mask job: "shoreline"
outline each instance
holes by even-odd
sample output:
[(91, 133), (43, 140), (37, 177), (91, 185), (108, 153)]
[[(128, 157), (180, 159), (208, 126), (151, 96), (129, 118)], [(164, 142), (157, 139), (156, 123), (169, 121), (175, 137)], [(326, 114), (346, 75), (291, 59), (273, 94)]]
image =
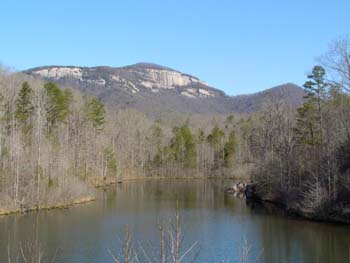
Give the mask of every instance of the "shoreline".
[(247, 198), (248, 205), (252, 210), (257, 208), (251, 206), (259, 206), (267, 212), (280, 215), (286, 218), (290, 218), (300, 220), (304, 220), (312, 222), (321, 223), (343, 225), (350, 225), (350, 215), (341, 214), (340, 212), (336, 210), (328, 211), (324, 211), (320, 213), (312, 212), (308, 212), (296, 209), (297, 208), (289, 208), (283, 203), (275, 200), (265, 199), (257, 197), (253, 198)]
[[(96, 197), (90, 196), (89, 197), (85, 197), (71, 201), (72, 202), (56, 203), (58, 204), (40, 206), (38, 207), (36, 206), (28, 208), (24, 214), (31, 212), (35, 212), (48, 210), (59, 209), (65, 209), (72, 206), (84, 204), (92, 202), (96, 200)], [(19, 214), (23, 214), (21, 210), (22, 209), (17, 208), (17, 209), (8, 210), (0, 209), (0, 216), (5, 216)]]
[(172, 177), (162, 176), (135, 176), (135, 177), (113, 178), (109, 178), (105, 181), (92, 182), (91, 185), (96, 188), (106, 187), (130, 181), (149, 180), (204, 180), (211, 179), (209, 180), (215, 179), (224, 180), (222, 179), (233, 180), (239, 180), (247, 182), (250, 181), (250, 177), (228, 176), (176, 176)]
[[(321, 215), (313, 213), (308, 213), (298, 210), (289, 208), (284, 204), (275, 200), (264, 199), (257, 195), (253, 198), (245, 198), (250, 204), (257, 205), (269, 213), (279, 214), (283, 217), (322, 223), (350, 225), (350, 219), (339, 214), (337, 214), (334, 210), (332, 214), (325, 215), (327, 214)], [(94, 184), (92, 181), (92, 187), (97, 189), (105, 187), (108, 187), (126, 182), (146, 180), (211, 180), (215, 179), (242, 180), (242, 177), (226, 176), (219, 177), (215, 176), (177, 176), (173, 177), (159, 176), (139, 177), (135, 177), (113, 178), (109, 178), (102, 183)], [(4, 216), (20, 214), (25, 214), (32, 212), (46, 211), (56, 209), (66, 209), (73, 206), (89, 203), (97, 200), (96, 196), (87, 196), (68, 202), (60, 202), (50, 205), (36, 206), (26, 209), (25, 213), (22, 213), (21, 208), (4, 210), (0, 208), (0, 217)], [(248, 182), (249, 178), (243, 178)], [(251, 207), (249, 208), (253, 209), (255, 208)]]
[[(158, 176), (151, 176), (147, 177), (135, 176), (137, 177), (112, 178), (108, 178), (105, 180), (100, 181), (90, 182), (91, 187), (97, 189), (111, 186), (124, 183), (129, 181), (150, 180), (198, 180), (217, 179), (240, 180), (232, 176), (228, 177), (206, 176), (178, 176), (174, 177)], [(96, 201), (96, 196), (86, 196), (88, 197), (83, 197), (79, 199), (74, 200), (70, 202), (59, 202), (55, 204), (50, 205), (36, 206), (26, 209), (26, 213), (22, 213), (21, 208), (12, 209), (8, 209), (8, 210), (0, 208), (0, 216), (5, 216), (19, 214), (25, 214), (31, 212), (35, 212), (48, 210), (59, 209), (65, 209), (76, 205), (80, 205)]]

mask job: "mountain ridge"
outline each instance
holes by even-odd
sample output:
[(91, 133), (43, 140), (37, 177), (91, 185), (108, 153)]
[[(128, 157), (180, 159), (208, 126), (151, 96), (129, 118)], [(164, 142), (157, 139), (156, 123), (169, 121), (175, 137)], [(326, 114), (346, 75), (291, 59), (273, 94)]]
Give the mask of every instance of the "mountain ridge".
[(36, 67), (23, 71), (27, 75), (47, 81), (52, 81), (64, 87), (70, 87), (80, 91), (88, 95), (99, 97), (103, 102), (115, 108), (134, 108), (149, 114), (154, 115), (165, 112), (211, 114), (244, 113), (258, 111), (266, 101), (268, 96), (277, 96), (285, 100), (286, 104), (295, 107), (302, 103), (304, 95), (304, 91), (298, 86), (292, 83), (288, 83), (277, 86), (252, 94), (245, 94), (233, 96), (226, 95), (223, 91), (209, 85), (205, 82), (194, 76), (158, 64), (142, 62), (123, 67), (95, 66), (97, 67), (61, 66), (56, 65)]

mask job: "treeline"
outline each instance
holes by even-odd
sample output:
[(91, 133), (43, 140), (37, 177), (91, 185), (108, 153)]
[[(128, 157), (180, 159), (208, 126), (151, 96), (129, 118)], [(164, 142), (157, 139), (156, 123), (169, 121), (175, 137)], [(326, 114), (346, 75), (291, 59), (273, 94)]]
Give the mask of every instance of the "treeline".
[(287, 108), (281, 100), (272, 100), (259, 115), (253, 128), (250, 132), (250, 148), (256, 162), (254, 179), (257, 184), (257, 191), (260, 196), (266, 199), (284, 204), (288, 210), (319, 219), (349, 220), (349, 214), (345, 209), (349, 207), (350, 185), (350, 57), (350, 41), (346, 39), (340, 39), (332, 44), (330, 51), (320, 59), (321, 65), (315, 66), (304, 85), (305, 95), (305, 103), (298, 109)]
[(260, 112), (247, 115), (211, 116), (198, 115), (174, 117), (170, 119), (155, 120), (136, 110), (109, 110), (99, 99), (85, 96), (73, 90), (60, 88), (55, 83), (44, 83), (24, 75), (0, 71), (0, 209), (15, 209), (21, 206), (47, 206), (63, 202), (70, 202), (92, 194), (92, 186), (108, 184), (126, 178), (145, 176), (179, 177), (190, 176), (249, 176), (253, 167), (253, 178), (257, 186), (257, 192), (262, 198), (280, 202), (291, 210), (310, 215), (337, 215), (349, 205), (350, 183), (350, 40), (342, 39), (335, 42), (328, 53), (321, 60), (321, 66), (314, 67), (305, 84), (305, 103), (298, 109), (290, 108), (283, 102), (283, 98), (271, 97)]
[(248, 121), (241, 117), (227, 116), (207, 117), (201, 116), (189, 117), (181, 116), (177, 119), (167, 120), (151, 120), (141, 113), (133, 110), (109, 111), (99, 99), (84, 96), (70, 89), (63, 89), (52, 83), (43, 83), (27, 76), (2, 71), (0, 77), (0, 208), (15, 209), (21, 206), (31, 207), (40, 206), (47, 206), (63, 202), (70, 202), (91, 194), (91, 186), (105, 184), (119, 180), (123, 177), (150, 176), (208, 176), (232, 174), (234, 165), (238, 166), (249, 161), (247, 131)]
[(148, 157), (147, 167), (155, 173), (162, 176), (201, 175), (214, 176), (232, 174), (232, 169), (235, 164), (247, 163), (248, 156), (243, 154), (238, 159), (238, 151), (245, 146), (236, 131), (243, 127), (243, 119), (238, 122), (234, 122), (234, 117), (231, 115), (221, 122), (222, 126), (214, 123), (207, 133), (203, 128), (195, 128), (195, 124), (190, 124), (188, 119), (180, 126), (176, 126), (172, 128), (171, 136), (165, 136), (161, 127), (158, 123), (152, 124), (150, 140), (153, 146), (152, 150), (153, 154), (148, 153)]

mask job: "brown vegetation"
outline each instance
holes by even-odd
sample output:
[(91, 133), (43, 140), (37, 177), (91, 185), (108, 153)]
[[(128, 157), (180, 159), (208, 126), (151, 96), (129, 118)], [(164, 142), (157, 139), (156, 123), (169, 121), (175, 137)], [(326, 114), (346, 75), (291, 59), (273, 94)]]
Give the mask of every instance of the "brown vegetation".
[(242, 170), (249, 166), (250, 158), (246, 134), (249, 121), (245, 116), (178, 116), (173, 119), (154, 120), (135, 110), (113, 110), (106, 108), (98, 99), (84, 96), (69, 89), (62, 89), (53, 83), (44, 83), (28, 76), (1, 70), (0, 76), (0, 210), (3, 214), (13, 211), (26, 211), (69, 204), (85, 198), (94, 196), (94, 187), (112, 184), (131, 178), (160, 177), (164, 178), (228, 176), (233, 176), (236, 168)]
[(350, 79), (350, 39), (343, 39), (334, 43), (323, 64), (327, 71), (321, 66), (315, 66), (304, 86), (307, 95), (304, 105), (296, 110), (285, 106), (283, 102), (277, 98), (272, 98), (265, 108), (258, 116), (254, 126), (250, 133), (250, 148), (256, 162), (254, 177), (257, 191), (261, 198), (283, 204), (288, 210), (313, 219), (346, 222), (350, 222), (349, 182), (350, 170), (349, 154), (350, 150), (350, 100), (348, 83)]

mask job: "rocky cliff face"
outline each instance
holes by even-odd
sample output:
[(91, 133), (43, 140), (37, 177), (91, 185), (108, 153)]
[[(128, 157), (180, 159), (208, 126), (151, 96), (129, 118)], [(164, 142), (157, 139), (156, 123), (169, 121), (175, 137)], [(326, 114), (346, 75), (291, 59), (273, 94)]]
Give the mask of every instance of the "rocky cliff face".
[(140, 90), (147, 90), (155, 93), (161, 90), (176, 90), (178, 94), (189, 98), (212, 97), (223, 95), (223, 92), (216, 90), (212, 88), (204, 82), (195, 77), (164, 67), (152, 64), (142, 63), (122, 68), (98, 67), (92, 68), (55, 66), (35, 68), (25, 72), (32, 75), (38, 76), (47, 80), (65, 83), (74, 83), (82, 85), (94, 85), (110, 87), (117, 87), (134, 94), (140, 92)]
[(228, 96), (223, 92), (210, 86), (196, 77), (165, 67), (153, 64), (143, 63), (133, 65), (119, 68), (105, 67), (91, 67), (93, 68), (70, 66), (49, 66), (30, 69), (23, 72), (29, 75), (48, 81), (53, 81), (64, 87), (70, 87), (86, 94), (99, 97), (112, 108), (133, 108), (158, 117), (170, 114), (176, 113), (189, 114), (187, 113), (210, 114), (222, 114), (242, 112), (250, 112), (259, 110), (266, 101), (269, 96), (274, 95), (284, 99), (286, 103), (292, 106), (297, 106), (302, 102), (304, 94), (303, 90), (299, 87), (293, 84), (286, 84), (261, 92), (255, 94), (236, 96)]
[(55, 80), (59, 80), (61, 78), (70, 77), (82, 80), (82, 69), (77, 67), (46, 67), (48, 68), (43, 68), (31, 71), (32, 74), (37, 75), (44, 78), (50, 78)]

